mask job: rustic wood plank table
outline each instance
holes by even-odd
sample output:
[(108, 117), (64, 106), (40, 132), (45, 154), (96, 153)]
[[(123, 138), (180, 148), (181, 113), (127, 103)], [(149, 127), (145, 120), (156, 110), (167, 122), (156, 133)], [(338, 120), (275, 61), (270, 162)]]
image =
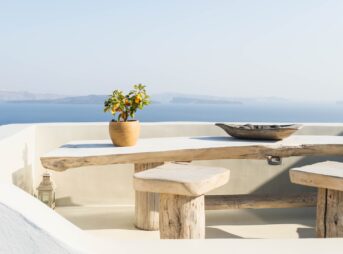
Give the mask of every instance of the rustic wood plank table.
[[(62, 171), (72, 168), (95, 165), (106, 165), (124, 163), (131, 163), (135, 165), (135, 173), (163, 164), (164, 162), (179, 161), (230, 159), (265, 159), (269, 156), (285, 157), (296, 156), (310, 156), (343, 155), (343, 136), (320, 136), (294, 135), (281, 141), (254, 141), (240, 140), (227, 136), (177, 137), (148, 138), (139, 140), (135, 147), (114, 147), (110, 140), (87, 140), (70, 142), (41, 157), (42, 164), (45, 168), (57, 171)], [(312, 206), (316, 205), (316, 196), (312, 194), (289, 196), (265, 196), (267, 197), (244, 195), (219, 195), (206, 197), (206, 209), (246, 208), (287, 207)], [(158, 196), (152, 193), (136, 192), (136, 213), (135, 223), (138, 228), (149, 230), (158, 230)]]

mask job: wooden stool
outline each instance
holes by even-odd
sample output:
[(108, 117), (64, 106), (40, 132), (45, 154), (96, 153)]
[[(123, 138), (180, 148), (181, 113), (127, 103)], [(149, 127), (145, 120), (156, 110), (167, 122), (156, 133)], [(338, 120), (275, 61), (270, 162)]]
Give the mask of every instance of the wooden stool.
[(328, 161), (326, 162), (318, 163), (302, 167), (296, 168), (290, 170), (290, 176), (291, 182), (298, 184), (315, 187), (318, 187), (317, 202), (316, 231), (317, 237), (327, 238), (332, 237), (343, 237), (343, 163)]
[(161, 166), (134, 174), (134, 187), (136, 191), (160, 193), (159, 219), (160, 239), (201, 239), (205, 238), (205, 220), (204, 197), (204, 193), (208, 192), (227, 183), (229, 179), (229, 170), (222, 168), (197, 166), (188, 164), (178, 164), (170, 163)]

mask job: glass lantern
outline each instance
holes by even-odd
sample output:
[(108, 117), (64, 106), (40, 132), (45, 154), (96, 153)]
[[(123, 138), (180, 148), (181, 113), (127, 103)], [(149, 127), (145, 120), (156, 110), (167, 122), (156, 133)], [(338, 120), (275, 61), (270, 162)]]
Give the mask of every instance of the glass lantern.
[(55, 185), (51, 178), (51, 174), (49, 172), (45, 172), (43, 175), (43, 179), (42, 181), (37, 188), (38, 194), (38, 199), (40, 200), (48, 206), (53, 209), (55, 208)]

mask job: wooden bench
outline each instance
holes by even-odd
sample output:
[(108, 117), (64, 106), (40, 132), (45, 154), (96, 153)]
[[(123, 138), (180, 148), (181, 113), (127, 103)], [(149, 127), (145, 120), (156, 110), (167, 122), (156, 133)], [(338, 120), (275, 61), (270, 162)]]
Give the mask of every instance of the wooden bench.
[(317, 202), (316, 229), (317, 237), (343, 237), (343, 163), (330, 161), (319, 163), (302, 167), (296, 168), (290, 170), (290, 176), (291, 182), (298, 184), (315, 187), (318, 187)]
[(204, 194), (227, 183), (229, 179), (229, 170), (223, 168), (196, 166), (188, 164), (170, 163), (161, 166), (134, 174), (134, 187), (136, 191), (147, 192), (160, 193), (159, 216), (160, 239), (201, 239), (205, 238), (205, 217)]

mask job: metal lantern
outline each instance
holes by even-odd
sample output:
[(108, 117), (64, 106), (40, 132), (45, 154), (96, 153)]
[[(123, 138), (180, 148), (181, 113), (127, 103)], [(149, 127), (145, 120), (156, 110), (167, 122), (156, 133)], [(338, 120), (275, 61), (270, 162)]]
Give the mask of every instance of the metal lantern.
[(51, 174), (49, 172), (45, 172), (42, 176), (43, 176), (43, 180), (42, 181), (37, 188), (38, 194), (38, 199), (50, 207), (54, 209), (55, 207), (55, 185), (51, 178)]

